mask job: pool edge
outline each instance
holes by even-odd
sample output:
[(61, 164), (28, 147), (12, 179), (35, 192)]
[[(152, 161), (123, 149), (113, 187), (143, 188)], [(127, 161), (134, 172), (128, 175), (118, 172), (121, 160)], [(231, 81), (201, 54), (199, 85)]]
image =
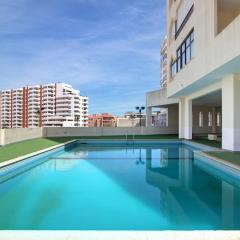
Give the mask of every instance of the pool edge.
[(11, 165), (22, 161), (32, 157), (37, 156), (44, 153), (49, 152), (58, 148), (68, 145), (77, 141), (79, 140), (75, 139), (64, 143), (58, 144), (54, 146), (37, 151), (34, 152), (29, 154), (25, 155), (9, 160), (5, 161), (1, 163), (0, 164), (0, 171), (3, 168)]
[(204, 157), (212, 161), (213, 162), (218, 163), (224, 166), (226, 166), (235, 170), (240, 171), (240, 166), (236, 164), (232, 163), (220, 158), (213, 156), (209, 155), (207, 152), (199, 151), (194, 151), (194, 157), (196, 156), (200, 157)]
[(240, 231), (73, 231), (69, 230), (65, 231), (6, 231), (2, 230), (4, 231), (0, 231), (0, 238), (6, 240), (18, 240), (22, 239), (27, 240), (41, 240), (45, 239), (52, 240), (111, 240), (157, 240), (161, 239), (168, 240), (176, 239), (183, 240), (207, 240), (211, 239), (220, 240), (229, 240), (227, 239), (236, 240), (240, 240)]

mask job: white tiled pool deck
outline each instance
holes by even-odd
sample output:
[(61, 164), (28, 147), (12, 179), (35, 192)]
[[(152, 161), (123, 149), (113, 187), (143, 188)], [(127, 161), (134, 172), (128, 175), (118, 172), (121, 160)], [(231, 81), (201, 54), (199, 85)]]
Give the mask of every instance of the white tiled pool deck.
[(152, 231), (90, 231), (0, 231), (0, 239), (3, 240), (240, 240), (240, 231)]

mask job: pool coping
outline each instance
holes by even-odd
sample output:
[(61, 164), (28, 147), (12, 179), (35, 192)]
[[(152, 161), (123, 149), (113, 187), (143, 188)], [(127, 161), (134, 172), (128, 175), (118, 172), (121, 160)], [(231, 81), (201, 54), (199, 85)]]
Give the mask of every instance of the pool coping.
[(8, 240), (46, 240), (44, 239), (51, 240), (157, 240), (161, 239), (168, 240), (176, 239), (181, 240), (207, 240), (211, 239), (220, 240), (240, 240), (240, 231), (73, 231), (69, 230), (67, 231), (0, 231), (0, 235), (1, 239)]
[[(200, 151), (194, 151), (194, 156), (197, 156), (204, 157), (215, 162), (224, 165), (222, 166), (226, 166), (232, 168), (232, 169), (240, 171), (240, 166), (236, 164), (230, 162), (226, 160), (216, 157), (211, 155), (206, 152)], [(221, 152), (220, 150), (219, 152)]]
[[(187, 146), (192, 146), (197, 148), (204, 149), (204, 151), (204, 152), (213, 151), (224, 151), (220, 148), (219, 148), (207, 145), (204, 144), (191, 141), (190, 140), (182, 139), (182, 141), (181, 139), (182, 143), (189, 145)], [(196, 152), (199, 151), (203, 151), (203, 150), (195, 150)]]
[[(5, 167), (9, 166), (27, 159), (36, 156), (40, 155), (40, 154), (48, 152), (67, 145), (78, 141), (86, 143), (126, 143), (128, 142), (133, 144), (136, 143), (165, 143), (183, 143), (189, 146), (192, 146), (198, 148), (204, 148), (204, 152), (202, 150), (194, 151), (194, 153), (201, 153), (203, 154), (208, 151), (221, 151), (221, 149), (209, 146), (203, 144), (190, 141), (183, 139), (143, 139), (145, 140), (138, 139), (132, 140), (114, 139), (85, 139), (78, 138), (71, 140), (64, 143), (58, 144), (54, 146), (30, 153), (16, 158), (5, 161), (1, 163), (0, 164), (0, 170)], [(212, 157), (213, 160), (216, 157)]]
[(221, 166), (226, 166), (234, 170), (240, 171), (240, 165), (236, 164), (233, 163), (218, 157), (208, 154), (208, 152), (213, 152), (211, 151), (218, 152), (226, 152), (223, 149), (210, 146), (209, 146), (199, 143), (192, 142), (187, 140), (183, 140), (183, 143), (187, 144), (187, 145), (195, 147), (205, 148), (207, 149), (201, 150), (194, 150), (194, 157), (202, 157), (206, 158), (212, 162), (213, 163), (217, 163), (223, 165)]

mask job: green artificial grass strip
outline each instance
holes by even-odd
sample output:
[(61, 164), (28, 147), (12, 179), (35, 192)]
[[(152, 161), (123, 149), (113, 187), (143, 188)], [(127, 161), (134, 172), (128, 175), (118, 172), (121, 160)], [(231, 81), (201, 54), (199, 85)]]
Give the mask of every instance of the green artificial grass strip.
[(226, 161), (239, 165), (240, 165), (240, 152), (234, 152), (224, 151), (222, 152), (207, 152), (208, 155), (219, 158)]
[(220, 148), (222, 147), (222, 143), (218, 141), (214, 141), (205, 139), (201, 139), (201, 138), (199, 139), (194, 139), (193, 142), (194, 142), (206, 145), (211, 147)]
[(62, 143), (72, 139), (66, 138), (59, 138), (55, 139), (55, 138), (50, 139), (42, 138), (37, 138), (39, 139), (35, 139), (23, 141), (20, 142), (7, 145), (0, 148), (0, 162), (1, 162), (25, 155), (37, 151)]

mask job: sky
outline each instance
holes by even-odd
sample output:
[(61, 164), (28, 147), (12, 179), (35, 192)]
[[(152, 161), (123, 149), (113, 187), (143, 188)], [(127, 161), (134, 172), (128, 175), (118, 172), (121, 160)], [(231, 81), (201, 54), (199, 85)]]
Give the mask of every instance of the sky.
[(135, 106), (145, 105), (145, 95), (147, 91), (151, 91), (159, 88), (160, 72), (160, 45), (165, 33), (165, 0), (29, 0), (0, 0), (0, 89), (7, 89), (21, 87), (25, 85), (40, 84), (56, 82), (65, 82), (80, 90), (81, 95), (89, 96), (89, 114), (106, 112), (121, 115), (125, 112), (134, 110)]

